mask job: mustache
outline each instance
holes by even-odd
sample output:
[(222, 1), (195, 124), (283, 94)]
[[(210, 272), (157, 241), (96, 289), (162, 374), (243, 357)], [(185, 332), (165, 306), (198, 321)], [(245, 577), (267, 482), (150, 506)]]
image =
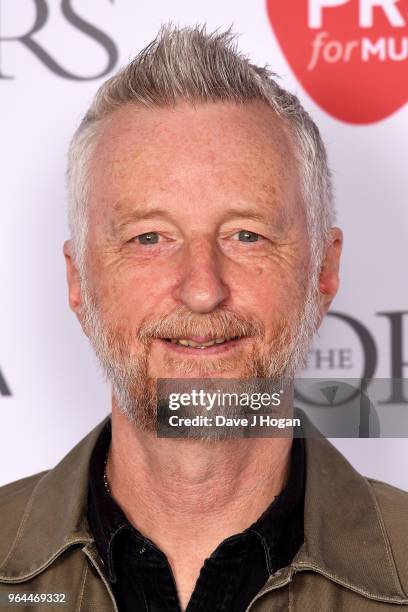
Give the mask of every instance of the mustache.
[(164, 315), (157, 319), (143, 322), (138, 333), (139, 339), (144, 342), (154, 339), (188, 338), (194, 336), (204, 336), (213, 339), (223, 337), (229, 338), (262, 337), (266, 331), (263, 323), (257, 320), (249, 320), (227, 309), (201, 314), (194, 313), (182, 306), (178, 308), (169, 315)]

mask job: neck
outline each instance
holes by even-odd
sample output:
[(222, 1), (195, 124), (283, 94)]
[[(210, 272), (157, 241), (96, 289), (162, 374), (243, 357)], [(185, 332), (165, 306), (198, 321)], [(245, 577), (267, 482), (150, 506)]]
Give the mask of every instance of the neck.
[(181, 602), (188, 600), (203, 562), (224, 539), (249, 527), (262, 513), (280, 492), (285, 484), (290, 462), (291, 437), (235, 439), (215, 442), (192, 440), (157, 438), (155, 432), (146, 432), (135, 428), (113, 402), (112, 415), (112, 442), (107, 470), (112, 495), (125, 513), (129, 521), (144, 535), (150, 539), (166, 554), (178, 584)]

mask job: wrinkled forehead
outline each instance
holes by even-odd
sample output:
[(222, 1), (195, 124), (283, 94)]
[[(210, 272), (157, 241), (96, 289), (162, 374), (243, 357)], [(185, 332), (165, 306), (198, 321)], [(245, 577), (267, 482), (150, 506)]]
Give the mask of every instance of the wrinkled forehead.
[(125, 203), (135, 205), (162, 204), (166, 206), (194, 203), (200, 200), (222, 212), (223, 205), (234, 203), (258, 206), (264, 204), (273, 207), (277, 216), (281, 217), (299, 214), (300, 188), (293, 143), (282, 120), (264, 103), (255, 102), (246, 104), (216, 103), (193, 106), (184, 103), (172, 108), (148, 109), (129, 104), (117, 110), (104, 120), (90, 167), (90, 214), (106, 218), (121, 213)]

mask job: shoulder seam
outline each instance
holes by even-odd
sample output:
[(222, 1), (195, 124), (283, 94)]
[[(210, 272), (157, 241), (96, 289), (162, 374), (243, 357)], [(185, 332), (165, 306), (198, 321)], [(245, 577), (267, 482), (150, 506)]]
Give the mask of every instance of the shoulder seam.
[[(366, 478), (368, 482), (372, 485), (380, 485), (397, 492), (405, 494), (408, 498), (408, 491), (405, 490), (395, 486), (389, 483), (372, 478)], [(374, 486), (371, 488), (375, 488)]]
[(0, 501), (2, 495), (7, 489), (11, 489), (14, 487), (21, 486), (21, 491), (26, 486), (32, 481), (36, 483), (36, 479), (38, 481), (45, 475), (50, 471), (50, 469), (46, 469), (39, 472), (25, 476), (9, 482), (3, 483), (5, 484), (0, 485)]
[(76, 612), (80, 612), (82, 605), (84, 596), (86, 579), (87, 579), (88, 568), (89, 562), (85, 555), (84, 557), (84, 568), (83, 573), (80, 590), (79, 594), (78, 601), (76, 608)]

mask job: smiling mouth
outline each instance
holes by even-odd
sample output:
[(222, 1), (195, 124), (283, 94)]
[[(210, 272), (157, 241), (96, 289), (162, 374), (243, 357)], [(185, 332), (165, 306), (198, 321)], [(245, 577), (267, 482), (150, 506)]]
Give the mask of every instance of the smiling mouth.
[(189, 338), (163, 338), (162, 340), (171, 345), (175, 347), (181, 347), (193, 349), (198, 350), (207, 350), (213, 347), (218, 347), (220, 348), (242, 339), (236, 335), (235, 337), (225, 337), (209, 338), (199, 337)]

